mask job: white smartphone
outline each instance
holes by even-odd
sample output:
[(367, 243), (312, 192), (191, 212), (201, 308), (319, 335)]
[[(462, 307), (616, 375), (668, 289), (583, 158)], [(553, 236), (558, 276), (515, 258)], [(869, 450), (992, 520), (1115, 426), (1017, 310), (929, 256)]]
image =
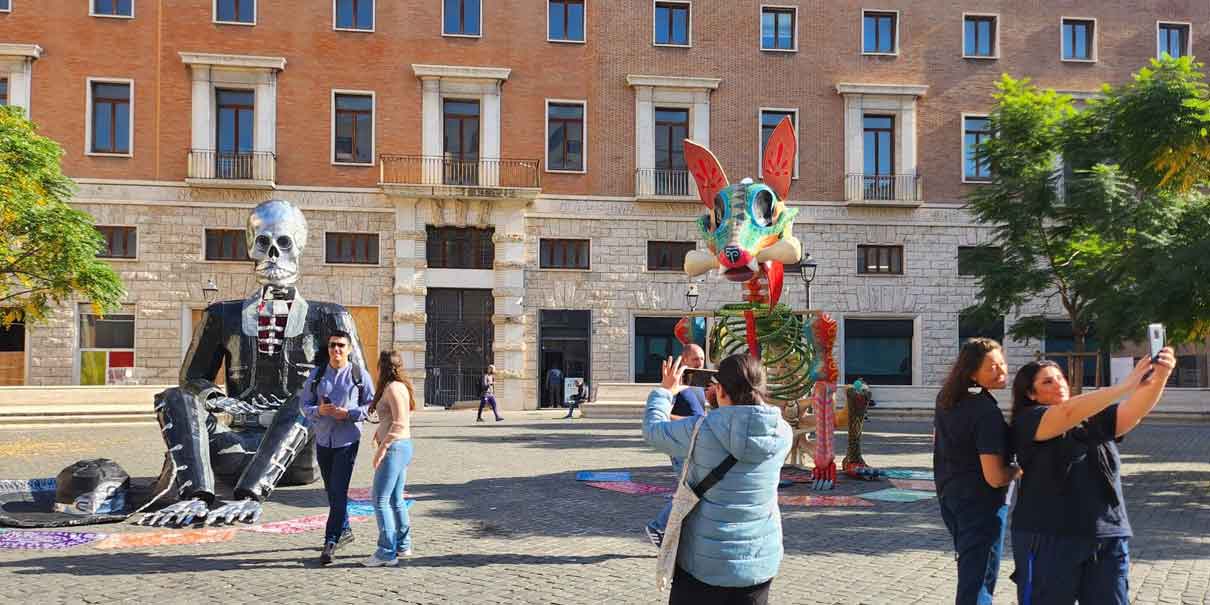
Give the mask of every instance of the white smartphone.
[(1153, 361), (1157, 359), (1160, 352), (1165, 345), (1165, 328), (1163, 324), (1156, 323), (1148, 324), (1147, 333), (1150, 345), (1150, 351)]

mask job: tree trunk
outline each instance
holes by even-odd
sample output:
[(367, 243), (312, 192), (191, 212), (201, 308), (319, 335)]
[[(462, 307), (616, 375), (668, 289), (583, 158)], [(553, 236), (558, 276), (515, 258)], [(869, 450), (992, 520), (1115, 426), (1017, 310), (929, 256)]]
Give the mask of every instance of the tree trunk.
[(1073, 322), (1073, 351), (1076, 355), (1072, 356), (1069, 368), (1069, 384), (1072, 397), (1082, 394), (1084, 369), (1084, 358), (1082, 354), (1085, 352), (1085, 333), (1081, 330), (1076, 329)]

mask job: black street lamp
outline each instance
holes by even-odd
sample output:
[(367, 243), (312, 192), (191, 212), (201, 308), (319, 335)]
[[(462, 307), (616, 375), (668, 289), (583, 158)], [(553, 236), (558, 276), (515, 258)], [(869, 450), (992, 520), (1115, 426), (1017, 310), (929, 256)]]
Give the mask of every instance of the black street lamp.
[(690, 284), (685, 295), (686, 302), (689, 308), (690, 312), (694, 312), (698, 303), (700, 295), (699, 293), (697, 284)]
[(806, 305), (807, 309), (811, 309), (810, 294), (810, 287), (816, 276), (817, 262), (808, 255), (799, 266), (800, 276), (806, 286)]
[(219, 290), (213, 279), (208, 279), (202, 290), (205, 302), (208, 304), (212, 304), (216, 300)]

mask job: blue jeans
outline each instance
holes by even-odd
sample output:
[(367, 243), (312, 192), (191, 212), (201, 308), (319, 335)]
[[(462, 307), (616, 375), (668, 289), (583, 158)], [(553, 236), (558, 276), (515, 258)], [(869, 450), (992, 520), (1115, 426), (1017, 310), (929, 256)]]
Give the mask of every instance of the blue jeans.
[(404, 497), (407, 468), (413, 457), (413, 445), (411, 439), (401, 439), (390, 444), (384, 458), (375, 471), (372, 490), (372, 500), (379, 531), (379, 535), (375, 555), (379, 560), (394, 560), (397, 556), (396, 552), (408, 550), (411, 546), (410, 521)]
[(958, 563), (958, 581), (956, 605), (991, 605), (1001, 559), (1008, 508), (1007, 504), (970, 499), (943, 495), (939, 500), (943, 520), (953, 539)]
[(347, 508), (348, 490), (359, 445), (358, 441), (344, 447), (332, 448), (317, 446), (317, 458), (329, 504), (329, 511), (325, 532), (325, 543), (336, 542), (344, 531), (349, 530)]
[[(649, 522), (648, 526), (661, 532), (665, 531), (672, 508), (672, 500), (669, 499), (653, 521)], [(682, 470), (683, 460), (676, 458), (670, 458), (673, 466), (675, 480), (679, 482)]]
[(1017, 585), (1018, 602), (1022, 605), (1071, 605), (1075, 602), (1102, 605), (1128, 605), (1129, 538), (1097, 538), (1057, 536), (1018, 530), (1013, 530), (1013, 551), (1016, 568), (1012, 576)]

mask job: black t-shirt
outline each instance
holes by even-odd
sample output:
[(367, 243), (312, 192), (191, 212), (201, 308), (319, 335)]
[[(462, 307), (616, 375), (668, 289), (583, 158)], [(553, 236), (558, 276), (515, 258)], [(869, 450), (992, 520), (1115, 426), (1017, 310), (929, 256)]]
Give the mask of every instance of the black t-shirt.
[(1005, 488), (993, 488), (984, 478), (980, 458), (980, 454), (997, 454), (1008, 458), (1009, 430), (995, 399), (989, 392), (985, 392), (967, 397), (949, 409), (938, 407), (935, 414), (934, 471), (938, 495), (981, 500), (998, 506), (1004, 502)]
[(1046, 441), (1035, 441), (1034, 436), (1047, 408), (1041, 405), (1025, 407), (1013, 421), (1013, 442), (1024, 473), (1013, 518), (1014, 529), (1064, 536), (1099, 538), (1128, 537), (1132, 535), (1123, 497), (1120, 476), (1120, 458), (1115, 437), (1118, 405), (1113, 405), (1060, 436)]

